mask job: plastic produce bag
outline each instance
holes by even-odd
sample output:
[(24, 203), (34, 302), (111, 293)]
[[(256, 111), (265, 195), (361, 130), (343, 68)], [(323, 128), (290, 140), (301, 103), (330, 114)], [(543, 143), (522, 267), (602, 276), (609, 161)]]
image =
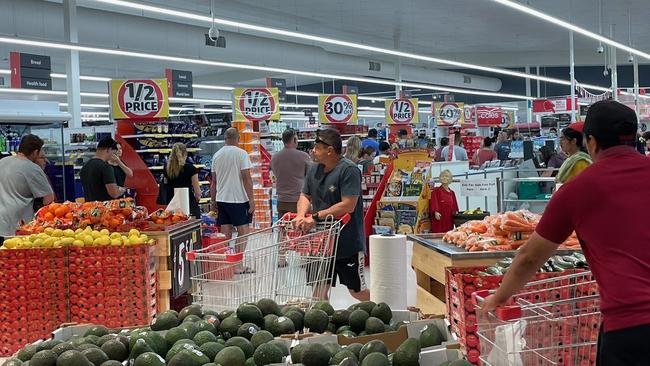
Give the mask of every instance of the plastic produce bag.
[(523, 336), (527, 323), (524, 319), (496, 327), (494, 345), (487, 358), (488, 363), (492, 366), (525, 366), (520, 356), (521, 352), (526, 347), (526, 342)]

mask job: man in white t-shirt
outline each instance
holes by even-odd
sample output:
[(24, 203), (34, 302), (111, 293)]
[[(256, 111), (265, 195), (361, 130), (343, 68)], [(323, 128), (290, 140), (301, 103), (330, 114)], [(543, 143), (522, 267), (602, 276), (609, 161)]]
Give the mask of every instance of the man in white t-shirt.
[(225, 133), (225, 146), (218, 150), (213, 157), (211, 170), (212, 178), (210, 189), (212, 201), (212, 209), (218, 212), (217, 224), (221, 225), (221, 231), (229, 240), (232, 236), (233, 227), (236, 228), (239, 237), (250, 233), (249, 225), (252, 221), (252, 215), (255, 210), (255, 206), (253, 190), (253, 184), (250, 171), (252, 164), (246, 151), (238, 147), (239, 134), (236, 128), (228, 128)]

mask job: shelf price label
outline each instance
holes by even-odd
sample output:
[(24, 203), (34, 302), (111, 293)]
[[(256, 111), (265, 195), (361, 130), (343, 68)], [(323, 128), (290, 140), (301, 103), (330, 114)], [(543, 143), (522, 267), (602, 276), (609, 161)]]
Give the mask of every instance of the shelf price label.
[(175, 299), (189, 290), (191, 286), (190, 263), (187, 258), (187, 253), (191, 251), (200, 249), (200, 229), (197, 225), (197, 227), (188, 232), (178, 234), (170, 235), (170, 247), (171, 251), (170, 255), (172, 275), (172, 295)]
[(278, 88), (235, 88), (233, 92), (234, 100), (234, 120), (262, 121), (267, 120), (280, 120), (280, 111), (278, 101)]
[(410, 98), (406, 99), (385, 100), (385, 108), (386, 120), (388, 124), (415, 124), (419, 122), (418, 109), (418, 98)]
[(433, 108), (433, 114), (436, 119), (436, 124), (439, 126), (451, 126), (464, 123), (464, 103), (452, 103), (446, 102), (444, 103), (434, 103)]
[(167, 83), (166, 79), (131, 79), (127, 80), (111, 80), (109, 84), (111, 105), (111, 117), (114, 119), (146, 119), (167, 118), (169, 115), (169, 109)]
[(329, 95), (319, 95), (319, 119), (321, 123), (342, 124), (356, 124), (358, 120), (357, 111), (357, 95), (347, 94), (333, 94)]

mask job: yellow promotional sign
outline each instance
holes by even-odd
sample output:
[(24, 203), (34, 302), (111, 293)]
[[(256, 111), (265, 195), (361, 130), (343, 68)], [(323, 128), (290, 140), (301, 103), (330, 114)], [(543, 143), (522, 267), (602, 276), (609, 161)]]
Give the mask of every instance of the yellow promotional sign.
[(280, 120), (280, 113), (278, 92), (278, 88), (235, 88), (233, 92), (234, 100), (233, 106), (234, 114), (234, 120), (264, 121), (265, 120)]
[(319, 95), (319, 121), (323, 123), (332, 124), (355, 124), (358, 122), (357, 95), (351, 94), (332, 94), (330, 95)]
[(129, 79), (127, 80), (111, 80), (109, 84), (111, 107), (111, 117), (114, 119), (148, 119), (167, 118), (169, 114), (168, 92), (166, 79)]
[(419, 122), (418, 102), (418, 98), (411, 98), (407, 99), (403, 99), (385, 100), (385, 110), (386, 120), (388, 124), (415, 124)]
[(464, 122), (464, 103), (445, 102), (439, 103), (434, 103), (433, 107), (433, 111), (437, 126), (445, 126), (462, 125)]

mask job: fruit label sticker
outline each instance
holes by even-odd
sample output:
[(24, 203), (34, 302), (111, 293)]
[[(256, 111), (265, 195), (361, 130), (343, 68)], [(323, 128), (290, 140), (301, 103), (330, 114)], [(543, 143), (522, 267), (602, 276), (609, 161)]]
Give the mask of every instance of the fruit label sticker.
[(168, 118), (169, 112), (167, 81), (164, 79), (130, 79), (128, 80), (111, 80), (109, 85), (111, 105), (111, 117), (114, 119), (147, 119)]
[(349, 94), (334, 94), (330, 95), (319, 95), (319, 119), (321, 123), (336, 124), (356, 124), (358, 120), (357, 113), (357, 95)]
[(234, 120), (264, 121), (265, 120), (279, 120), (280, 116), (278, 92), (278, 88), (235, 88), (233, 92), (234, 100)]
[(419, 122), (418, 113), (418, 98), (408, 98), (410, 99), (405, 99), (385, 100), (385, 108), (386, 120), (388, 124), (415, 124)]
[(464, 103), (434, 103), (433, 108), (433, 114), (435, 117), (437, 126), (451, 126), (465, 123), (464, 122)]

